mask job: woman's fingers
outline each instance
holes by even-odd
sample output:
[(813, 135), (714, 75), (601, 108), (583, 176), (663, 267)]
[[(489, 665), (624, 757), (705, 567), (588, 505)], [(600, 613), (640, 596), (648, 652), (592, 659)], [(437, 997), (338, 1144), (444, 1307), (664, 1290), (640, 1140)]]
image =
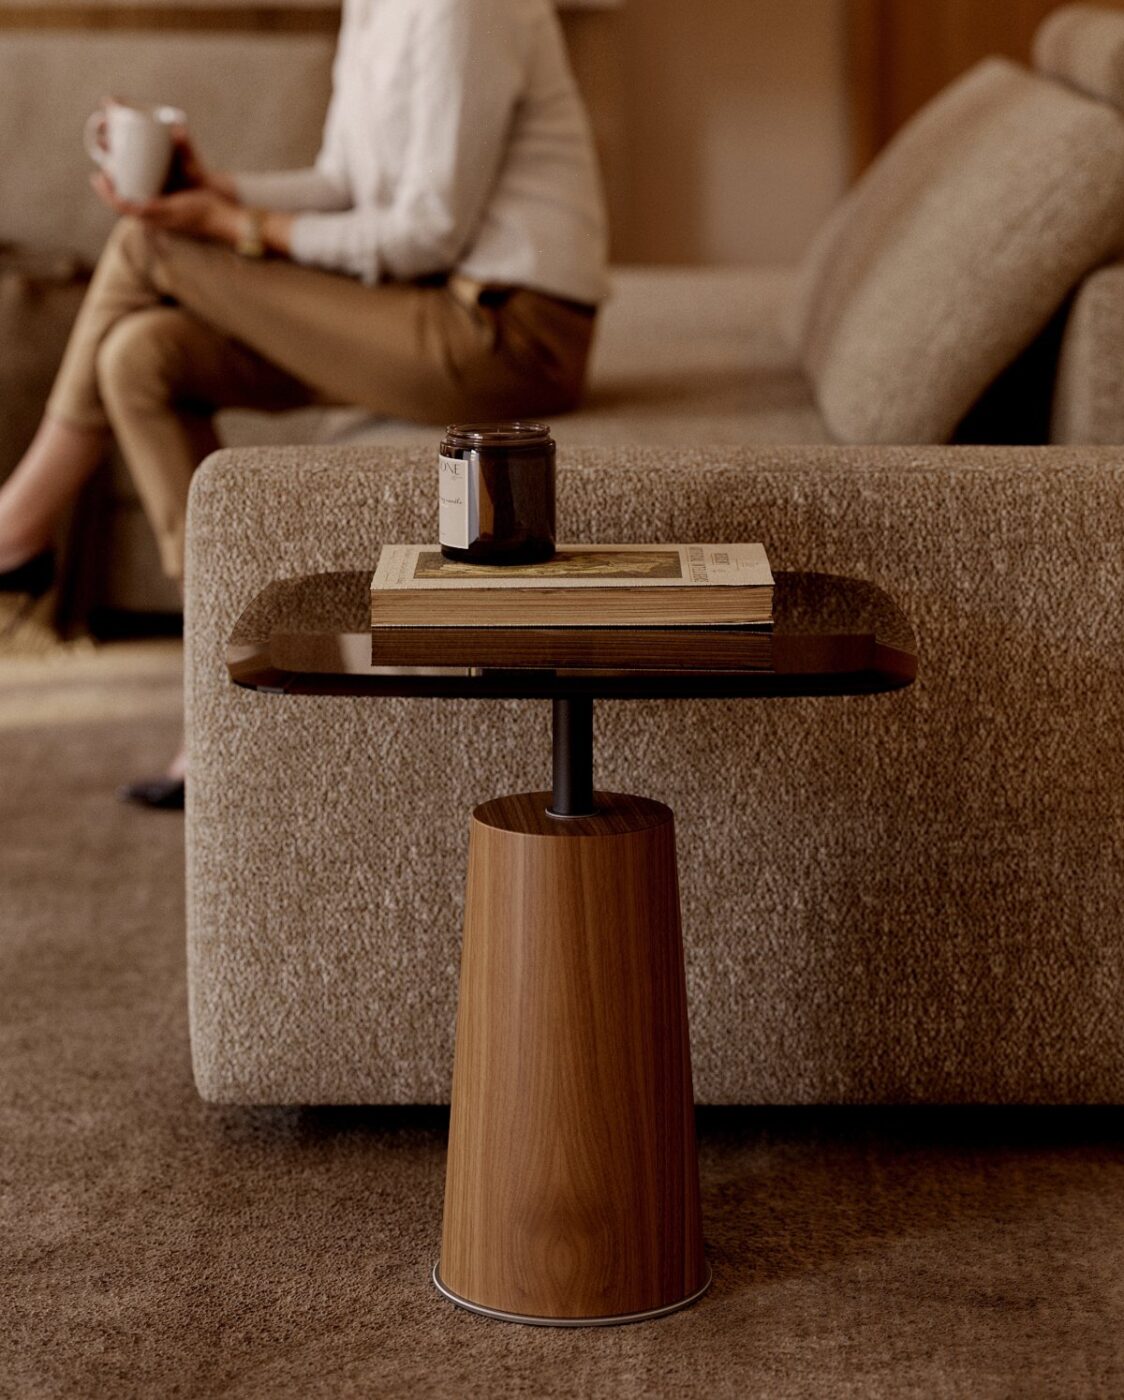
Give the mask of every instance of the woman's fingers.
[(117, 193), (110, 178), (103, 172), (98, 172), (90, 177), (91, 184), (95, 191), (104, 203), (118, 212), (127, 212), (127, 203)]
[(111, 180), (105, 173), (100, 171), (90, 176), (90, 182), (91, 186), (101, 201), (110, 207), (120, 212), (120, 206), (122, 202), (117, 195)]
[(206, 169), (198, 153), (188, 128), (184, 125), (178, 124), (172, 128), (175, 153), (173, 172), (173, 184), (184, 188), (203, 187), (207, 182)]
[(90, 177), (91, 186), (102, 202), (119, 214), (144, 217), (150, 212), (153, 201), (142, 203), (135, 203), (127, 200), (118, 195), (110, 178), (103, 172), (98, 172)]
[(139, 218), (151, 227), (194, 236), (207, 237), (214, 222), (215, 207), (223, 202), (216, 196), (203, 190), (186, 190), (141, 201), (130, 201), (122, 198), (115, 190), (111, 180), (103, 171), (91, 176), (91, 185), (103, 203), (120, 215)]

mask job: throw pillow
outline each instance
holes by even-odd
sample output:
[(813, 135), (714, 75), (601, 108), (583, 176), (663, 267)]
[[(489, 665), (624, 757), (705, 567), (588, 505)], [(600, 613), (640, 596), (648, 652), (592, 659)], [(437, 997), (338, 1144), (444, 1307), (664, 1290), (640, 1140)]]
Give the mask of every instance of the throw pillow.
[(981, 392), (1040, 332), (1071, 289), (1120, 245), (1124, 231), (1124, 119), (1119, 112), (1001, 59), (988, 59), (947, 89), (903, 130), (844, 201), (813, 248), (805, 269), (800, 350), (829, 431), (843, 443), (945, 443)]
[(1124, 107), (1124, 15), (1119, 10), (1088, 4), (1073, 4), (1064, 6), (1050, 14), (1037, 30), (1033, 47), (1034, 65), (1040, 72), (1067, 82), (1093, 96)]

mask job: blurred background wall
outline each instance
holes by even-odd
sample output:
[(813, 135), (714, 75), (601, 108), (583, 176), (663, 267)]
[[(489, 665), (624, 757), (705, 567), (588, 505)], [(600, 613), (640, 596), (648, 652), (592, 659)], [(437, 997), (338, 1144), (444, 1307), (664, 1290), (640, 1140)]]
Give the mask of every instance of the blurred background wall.
[[(612, 144), (610, 193), (618, 259), (645, 262), (779, 262), (796, 260), (831, 206), (901, 126), (935, 94), (987, 55), (1000, 54), (1027, 63), (1035, 29), (1060, 0), (696, 0), (627, 0), (617, 12), (591, 20), (609, 37), (604, 49), (616, 66), (611, 85), (619, 97), (619, 130)], [(1124, 0), (1097, 0), (1122, 9)]]
[(632, 0), (614, 18), (622, 80), (624, 177), (613, 204), (618, 253), (622, 260), (648, 262), (786, 261), (796, 257), (848, 183), (850, 144), (846, 75), (846, 0)]

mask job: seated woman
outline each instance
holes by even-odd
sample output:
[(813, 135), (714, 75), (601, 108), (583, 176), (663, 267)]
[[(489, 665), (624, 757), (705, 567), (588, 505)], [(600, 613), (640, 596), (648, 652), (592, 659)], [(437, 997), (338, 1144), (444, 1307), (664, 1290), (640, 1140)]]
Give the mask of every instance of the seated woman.
[[(235, 405), (276, 410), (312, 403), (355, 404), (379, 414), (430, 422), (548, 415), (574, 407), (581, 392), (597, 306), (605, 291), (606, 223), (591, 136), (551, 0), (346, 0), (322, 149), (312, 170), (234, 176), (209, 170), (180, 133), (186, 188), (134, 207), (121, 201), (103, 174), (93, 180), (99, 195), (122, 215), (96, 270), (36, 437), (0, 493), (0, 591), (41, 595), (53, 578), (51, 538), (59, 517), (102, 458), (111, 431), (131, 471), (170, 577), (182, 579), (187, 491), (196, 465), (218, 445), (212, 422), (217, 410)], [(182, 806), (185, 759), (181, 751), (162, 780), (132, 785), (123, 795), (150, 805)]]

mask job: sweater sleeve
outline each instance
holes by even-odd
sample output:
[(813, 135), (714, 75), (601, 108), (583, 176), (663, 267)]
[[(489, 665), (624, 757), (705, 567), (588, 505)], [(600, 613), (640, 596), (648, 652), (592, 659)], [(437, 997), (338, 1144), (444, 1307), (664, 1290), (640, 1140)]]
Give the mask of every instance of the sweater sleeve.
[(344, 26), (334, 64), (332, 95), (326, 116), (320, 151), (313, 167), (294, 170), (258, 173), (237, 173), (233, 176), (237, 197), (242, 204), (256, 208), (284, 212), (315, 211), (319, 212), (348, 210), (353, 203), (343, 150), (342, 131), (343, 112), (342, 107), (341, 57), (353, 18), (345, 11)]
[(297, 261), (349, 273), (371, 283), (383, 278), (410, 280), (451, 269), (472, 243), (503, 159), (514, 112), (524, 83), (526, 59), (522, 34), (507, 0), (432, 0), (420, 9), (413, 46), (416, 75), (410, 113), (410, 131), (401, 177), (387, 203), (339, 212), (307, 213), (295, 218), (291, 235), (291, 253)]
[(258, 173), (239, 173), (234, 176), (235, 189), (240, 203), (254, 208), (289, 212), (345, 210), (351, 206), (350, 193), (344, 181), (334, 179), (317, 166), (301, 170)]

